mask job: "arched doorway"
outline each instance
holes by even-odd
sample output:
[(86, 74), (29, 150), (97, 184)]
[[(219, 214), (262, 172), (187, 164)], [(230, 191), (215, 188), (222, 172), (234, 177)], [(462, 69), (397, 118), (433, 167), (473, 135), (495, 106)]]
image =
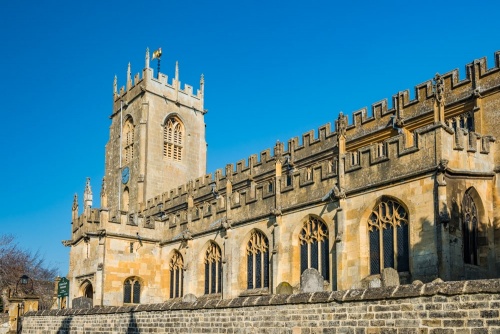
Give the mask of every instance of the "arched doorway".
[(93, 287), (91, 283), (87, 281), (83, 288), (83, 297), (90, 298), (88, 299), (93, 299)]

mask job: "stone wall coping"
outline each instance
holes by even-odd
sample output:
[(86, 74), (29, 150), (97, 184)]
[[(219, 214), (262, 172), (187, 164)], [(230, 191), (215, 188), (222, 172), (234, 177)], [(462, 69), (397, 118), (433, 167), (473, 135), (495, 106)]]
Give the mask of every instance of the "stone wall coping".
[(356, 302), (431, 296), (438, 295), (448, 296), (465, 294), (500, 293), (500, 279), (485, 279), (483, 280), (435, 282), (424, 284), (412, 284), (378, 288), (360, 289), (351, 289), (343, 291), (328, 291), (282, 295), (271, 295), (239, 297), (231, 299), (215, 299), (208, 296), (199, 297), (195, 302), (186, 302), (179, 298), (156, 304), (142, 304), (130, 306), (96, 306), (90, 309), (72, 309), (33, 311), (25, 313), (24, 317), (43, 316), (69, 316), (103, 314), (108, 314), (178, 310), (216, 309), (250, 307), (261, 306), (302, 304), (335, 302), (340, 304), (346, 302)]

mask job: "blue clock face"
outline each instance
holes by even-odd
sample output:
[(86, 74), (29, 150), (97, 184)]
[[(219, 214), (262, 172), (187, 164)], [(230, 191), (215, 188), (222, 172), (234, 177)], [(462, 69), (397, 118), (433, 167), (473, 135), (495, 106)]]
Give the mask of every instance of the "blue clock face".
[(125, 167), (122, 171), (122, 183), (125, 184), (129, 181), (130, 172), (129, 167)]

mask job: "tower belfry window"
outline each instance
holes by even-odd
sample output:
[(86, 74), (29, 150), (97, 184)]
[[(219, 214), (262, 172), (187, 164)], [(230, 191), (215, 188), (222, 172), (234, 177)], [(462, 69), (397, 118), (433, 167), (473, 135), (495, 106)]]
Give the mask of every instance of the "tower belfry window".
[(134, 126), (130, 117), (125, 123), (122, 134), (123, 157), (125, 163), (127, 163), (131, 162), (134, 156)]
[(172, 117), (165, 122), (164, 129), (164, 140), (163, 155), (168, 159), (178, 161), (182, 161), (183, 141), (184, 131), (183, 126), (179, 119)]

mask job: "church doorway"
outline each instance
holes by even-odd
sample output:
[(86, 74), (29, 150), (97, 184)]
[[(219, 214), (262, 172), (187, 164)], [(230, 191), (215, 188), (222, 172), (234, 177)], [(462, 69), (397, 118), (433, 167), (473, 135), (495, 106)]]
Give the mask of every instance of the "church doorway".
[(90, 299), (93, 299), (93, 287), (91, 283), (89, 282), (87, 282), (86, 286), (84, 288), (83, 292), (83, 296)]

